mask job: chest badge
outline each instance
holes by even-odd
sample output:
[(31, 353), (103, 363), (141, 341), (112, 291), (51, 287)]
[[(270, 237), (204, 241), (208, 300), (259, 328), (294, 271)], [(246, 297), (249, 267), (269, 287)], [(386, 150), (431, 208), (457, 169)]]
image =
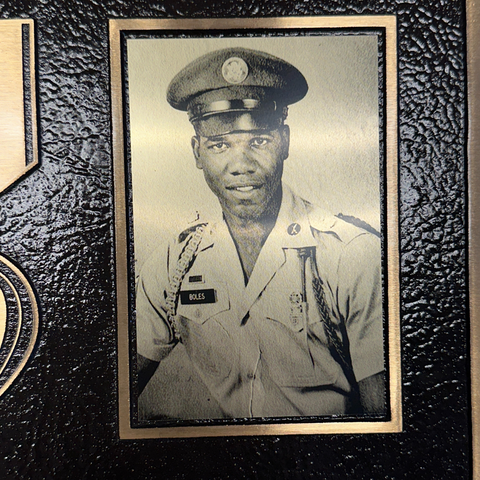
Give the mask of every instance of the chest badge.
[(303, 319), (304, 310), (303, 307), (303, 295), (299, 292), (294, 292), (289, 295), (290, 305), (290, 321), (295, 327), (301, 323)]
[(191, 283), (204, 283), (204, 279), (203, 275), (192, 275), (188, 277), (188, 282)]
[(293, 223), (289, 225), (287, 229), (287, 233), (292, 236), (294, 236), (300, 233), (301, 229), (301, 226), (297, 223)]

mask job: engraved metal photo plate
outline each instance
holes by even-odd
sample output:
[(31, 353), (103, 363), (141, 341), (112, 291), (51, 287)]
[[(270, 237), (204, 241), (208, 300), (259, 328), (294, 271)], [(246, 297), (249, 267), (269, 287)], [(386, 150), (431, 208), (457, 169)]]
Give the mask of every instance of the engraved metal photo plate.
[(115, 184), (115, 210), (119, 359), (120, 438), (186, 437), (203, 436), (399, 432), (402, 427), (398, 277), (396, 25), (395, 16), (361, 16), (239, 20), (111, 20), (110, 25)]

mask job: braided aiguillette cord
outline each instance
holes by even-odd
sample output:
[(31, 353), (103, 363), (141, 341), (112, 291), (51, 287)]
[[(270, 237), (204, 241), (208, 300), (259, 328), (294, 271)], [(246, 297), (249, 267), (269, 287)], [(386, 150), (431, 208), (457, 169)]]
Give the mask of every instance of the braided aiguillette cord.
[(191, 267), (195, 259), (196, 254), (204, 232), (206, 224), (203, 224), (198, 226), (194, 232), (187, 241), (185, 246), (177, 262), (174, 273), (172, 277), (166, 299), (167, 311), (167, 321), (172, 336), (175, 341), (180, 341), (180, 336), (176, 324), (176, 312), (178, 300), (178, 296), (182, 282), (186, 274)]
[(323, 322), (329, 345), (333, 355), (335, 356), (352, 388), (352, 399), (354, 403), (354, 407), (360, 410), (360, 399), (358, 387), (349, 351), (345, 343), (348, 339), (341, 340), (337, 334), (335, 325), (332, 320), (330, 311), (327, 305), (324, 291), (317, 267), (314, 248), (311, 248), (310, 257), (312, 272), (312, 285), (317, 307)]

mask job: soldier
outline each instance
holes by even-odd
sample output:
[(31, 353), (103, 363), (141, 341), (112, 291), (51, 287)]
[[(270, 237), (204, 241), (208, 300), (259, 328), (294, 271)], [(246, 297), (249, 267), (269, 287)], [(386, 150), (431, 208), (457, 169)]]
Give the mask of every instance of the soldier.
[[(290, 132), (285, 122), (289, 106), (303, 98), (309, 89), (306, 80), (294, 66), (267, 53), (241, 48), (229, 48), (210, 53), (189, 64), (171, 81), (166, 98), (174, 108), (186, 111), (195, 131), (191, 143), (196, 164), (221, 207), (217, 216), (203, 218), (201, 214), (191, 223), (185, 223), (169, 246), (156, 250), (141, 272), (136, 297), (138, 365), (138, 383), (141, 391), (154, 374), (179, 351), (172, 367), (176, 372), (158, 394), (159, 401), (173, 406), (169, 413), (166, 408), (162, 415), (181, 418), (317, 416), (339, 414), (384, 413), (385, 402), (380, 245), (379, 238), (367, 229), (347, 222), (302, 199), (282, 182), (283, 164), (288, 157)], [(178, 391), (176, 400), (168, 402), (168, 391)]]

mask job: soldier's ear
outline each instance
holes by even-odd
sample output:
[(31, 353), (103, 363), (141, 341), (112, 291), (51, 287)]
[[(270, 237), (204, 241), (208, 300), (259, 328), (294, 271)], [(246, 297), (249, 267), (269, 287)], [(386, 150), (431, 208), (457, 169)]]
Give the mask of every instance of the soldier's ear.
[(282, 155), (284, 161), (288, 158), (289, 154), (290, 134), (290, 130), (288, 125), (283, 125), (281, 131), (283, 150)]
[(191, 140), (191, 144), (196, 163), (197, 168), (201, 169), (203, 168), (201, 164), (200, 157), (199, 148), (200, 150), (200, 140), (198, 136), (193, 136)]

